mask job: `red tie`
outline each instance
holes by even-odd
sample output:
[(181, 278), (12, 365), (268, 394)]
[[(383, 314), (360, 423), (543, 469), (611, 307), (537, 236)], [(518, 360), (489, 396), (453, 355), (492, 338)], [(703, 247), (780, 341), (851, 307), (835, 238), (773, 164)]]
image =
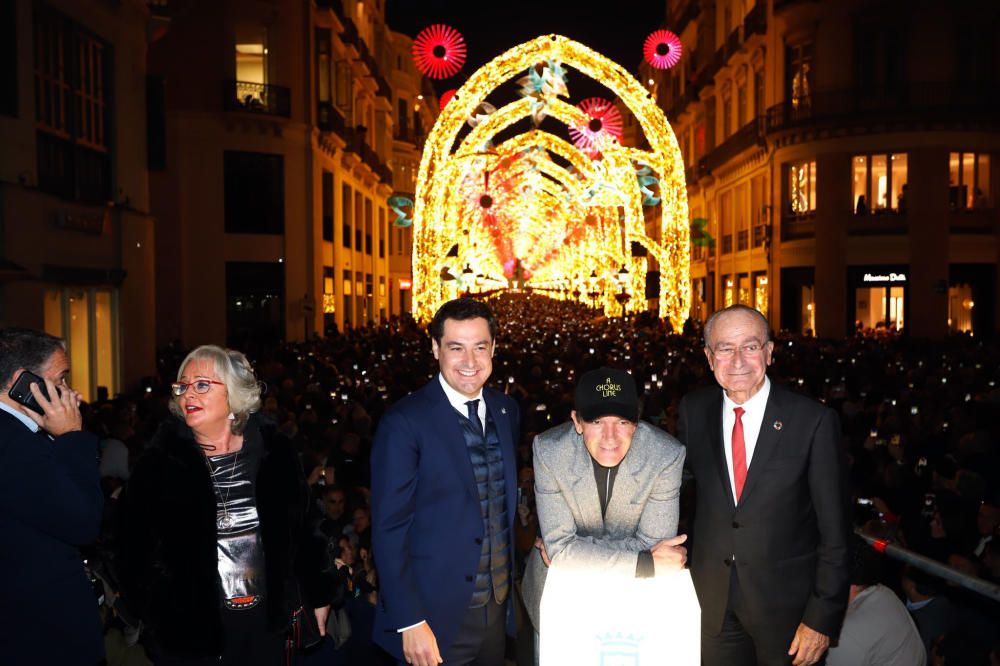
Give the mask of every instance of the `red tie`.
[(746, 454), (743, 424), (741, 418), (745, 411), (742, 407), (736, 407), (734, 410), (736, 416), (732, 436), (732, 447), (733, 469), (735, 489), (735, 497), (737, 503), (739, 501), (747, 475)]

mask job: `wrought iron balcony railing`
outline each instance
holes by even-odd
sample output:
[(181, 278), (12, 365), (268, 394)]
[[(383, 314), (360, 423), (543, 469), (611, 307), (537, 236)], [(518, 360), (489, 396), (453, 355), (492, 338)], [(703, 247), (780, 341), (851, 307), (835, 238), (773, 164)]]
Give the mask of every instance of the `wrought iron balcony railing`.
[(792, 99), (770, 107), (766, 113), (766, 131), (771, 132), (850, 117), (853, 122), (863, 122), (866, 117), (882, 122), (908, 118), (939, 121), (980, 119), (995, 121), (1000, 117), (1000, 87), (950, 82), (917, 82), (905, 86), (894, 92), (875, 94), (868, 90), (855, 89), (818, 93)]
[(225, 81), (223, 88), (223, 108), (228, 111), (239, 111), (279, 116), (290, 118), (290, 89), (282, 86), (241, 81)]

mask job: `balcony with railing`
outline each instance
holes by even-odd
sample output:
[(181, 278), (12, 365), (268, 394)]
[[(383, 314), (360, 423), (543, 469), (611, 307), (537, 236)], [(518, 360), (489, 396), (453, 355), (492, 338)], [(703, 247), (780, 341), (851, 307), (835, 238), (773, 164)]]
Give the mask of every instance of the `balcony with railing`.
[(743, 41), (741, 32), (741, 26), (737, 26), (728, 36), (725, 45), (725, 56), (726, 60), (738, 51)]
[(701, 0), (686, 0), (688, 1), (679, 6), (670, 20), (671, 29), (678, 35), (684, 31), (688, 23), (697, 18), (701, 11)]
[(699, 161), (699, 171), (704, 174), (709, 173), (726, 163), (744, 151), (753, 147), (764, 145), (763, 124), (760, 119), (754, 119), (738, 130), (721, 144), (712, 150)]
[(683, 94), (676, 97), (667, 113), (668, 120), (672, 122), (676, 121), (678, 117), (682, 114), (689, 104), (693, 103), (698, 100), (697, 90), (694, 85), (688, 84)]
[(359, 126), (346, 130), (347, 145), (346, 150), (357, 154), (379, 179), (383, 183), (391, 186), (393, 181), (393, 173), (386, 164), (382, 162), (377, 153), (370, 147), (365, 139), (366, 128)]
[(342, 5), (342, 0), (315, 0), (317, 8), (322, 9), (329, 9), (334, 13), (341, 22), (343, 22), (345, 18)]
[(358, 59), (362, 61), (369, 71), (370, 76), (374, 79), (377, 88), (376, 94), (387, 99), (392, 99), (392, 92), (388, 81), (382, 76), (381, 71), (374, 57), (372, 56), (354, 21), (348, 17), (343, 17), (342, 22), (345, 28), (340, 34), (340, 38), (345, 45), (352, 46), (358, 53)]
[(320, 130), (324, 132), (332, 132), (337, 134), (342, 137), (346, 137), (347, 128), (345, 120), (340, 110), (329, 102), (319, 102), (317, 105), (317, 125)]
[(908, 229), (906, 213), (892, 209), (877, 209), (864, 214), (850, 214), (847, 225), (849, 235), (899, 235), (906, 234)]
[(958, 210), (949, 213), (949, 225), (951, 233), (960, 234), (994, 234), (1000, 226), (1000, 210), (990, 207)]
[(770, 133), (798, 127), (838, 122), (848, 117), (853, 125), (869, 121), (883, 123), (891, 120), (910, 120), (945, 122), (964, 122), (979, 120), (995, 123), (1000, 119), (1000, 86), (984, 86), (966, 83), (946, 82), (921, 82), (908, 85), (893, 93), (873, 94), (871, 90), (854, 89), (819, 93), (795, 98), (770, 107), (766, 113), (766, 131)]
[(743, 25), (743, 34), (744, 40), (749, 39), (753, 34), (765, 35), (767, 28), (766, 0), (758, 0), (752, 10), (746, 15)]
[(815, 230), (816, 214), (814, 210), (809, 212), (798, 214), (788, 214), (782, 218), (781, 227), (781, 240), (784, 242), (793, 240), (810, 239), (815, 237)]
[(400, 141), (412, 144), (418, 146), (423, 143), (425, 136), (422, 132), (417, 132), (415, 128), (397, 128), (394, 134), (394, 139)]
[(283, 86), (231, 80), (223, 82), (223, 108), (227, 111), (236, 111), (290, 118), (290, 89)]

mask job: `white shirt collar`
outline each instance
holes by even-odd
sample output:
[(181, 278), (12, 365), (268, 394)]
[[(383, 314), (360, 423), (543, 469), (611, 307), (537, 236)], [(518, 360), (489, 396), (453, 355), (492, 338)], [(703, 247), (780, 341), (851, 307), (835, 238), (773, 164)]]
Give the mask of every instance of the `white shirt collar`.
[(766, 375), (763, 386), (749, 399), (741, 405), (736, 403), (723, 391), (723, 407), (722, 412), (723, 442), (726, 461), (733, 497), (736, 497), (735, 480), (732, 455), (732, 436), (736, 417), (734, 411), (735, 407), (742, 407), (745, 412), (742, 416), (741, 420), (744, 432), (744, 446), (745, 460), (748, 470), (752, 463), (754, 453), (761, 429), (770, 389), (770, 382)]
[(482, 390), (473, 398), (467, 397), (460, 393), (448, 384), (441, 373), (439, 371), (438, 378), (440, 383), (450, 404), (463, 416), (469, 415), (465, 404), (471, 400), (479, 399), (478, 411), (482, 420), (485, 416), (485, 403)]
[(0, 409), (12, 415), (20, 421), (34, 433), (38, 432), (40, 428), (31, 418), (19, 411), (8, 405), (4, 402), (0, 400)]

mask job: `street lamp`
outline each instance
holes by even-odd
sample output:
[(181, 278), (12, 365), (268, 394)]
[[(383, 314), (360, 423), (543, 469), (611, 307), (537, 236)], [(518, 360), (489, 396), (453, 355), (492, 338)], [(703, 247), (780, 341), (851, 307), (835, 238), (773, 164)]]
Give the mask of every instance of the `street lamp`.
[(595, 268), (589, 277), (589, 281), (590, 289), (588, 293), (592, 303), (592, 307), (596, 309), (596, 302), (600, 293), (597, 287), (598, 281), (599, 279)]
[(624, 319), (626, 315), (625, 309), (626, 307), (626, 303), (630, 300), (631, 296), (625, 289), (624, 282), (621, 286), (621, 292), (615, 295), (615, 299), (621, 304), (622, 308), (622, 318)]

